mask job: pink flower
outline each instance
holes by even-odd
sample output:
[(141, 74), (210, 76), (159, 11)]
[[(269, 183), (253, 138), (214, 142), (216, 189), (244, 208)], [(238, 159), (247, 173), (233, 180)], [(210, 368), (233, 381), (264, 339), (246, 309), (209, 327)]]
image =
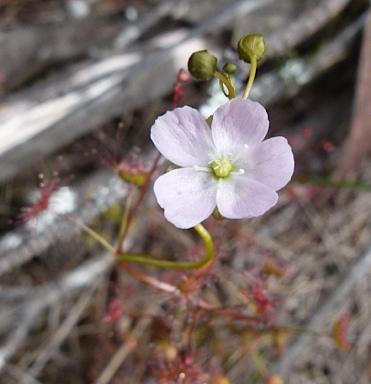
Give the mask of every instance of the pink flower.
[(210, 128), (205, 120), (197, 110), (189, 107), (178, 108), (159, 117), (151, 128), (151, 138), (159, 151), (170, 161), (180, 167), (161, 176), (155, 181), (154, 190), (158, 203), (165, 211), (165, 217), (179, 228), (190, 228), (198, 224), (210, 216), (216, 207), (221, 215), (230, 219), (252, 218), (263, 214), (277, 203), (278, 197), (276, 191), (282, 188), (290, 181), (294, 167), (294, 161), (292, 151), (285, 138), (277, 137), (262, 141), (267, 134), (269, 123), (266, 110), (258, 103), (236, 97), (216, 110)]

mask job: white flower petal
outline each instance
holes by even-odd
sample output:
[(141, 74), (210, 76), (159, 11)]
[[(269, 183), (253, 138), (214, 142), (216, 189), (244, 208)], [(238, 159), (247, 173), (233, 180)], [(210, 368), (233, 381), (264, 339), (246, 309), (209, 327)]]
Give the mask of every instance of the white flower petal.
[(277, 193), (271, 188), (263, 184), (242, 175), (219, 180), (218, 190), (216, 199), (219, 212), (225, 217), (231, 219), (251, 218), (259, 216), (263, 214), (276, 204), (278, 197)]
[(215, 145), (219, 153), (223, 155), (234, 155), (242, 146), (246, 145), (250, 147), (262, 142), (268, 131), (269, 123), (267, 112), (261, 104), (240, 98), (236, 98), (229, 101), (224, 105), (218, 108), (214, 115), (212, 123), (212, 134)]
[(158, 150), (169, 160), (175, 164), (182, 167), (193, 167), (194, 165), (205, 166), (210, 160), (210, 155), (215, 154), (215, 148), (212, 139), (210, 129), (202, 115), (195, 109), (187, 107), (178, 108), (165, 114), (157, 119), (151, 129), (151, 138)]
[(165, 211), (164, 213), (167, 220), (174, 224), (177, 228), (187, 229), (195, 226), (210, 216), (216, 205), (217, 180), (212, 177), (210, 172), (196, 171), (189, 168), (181, 168), (169, 172), (159, 177), (154, 184), (154, 190), (158, 203)]
[(264, 184), (272, 188), (277, 191), (285, 186), (291, 179), (294, 169), (294, 160), (292, 151), (287, 141), (284, 137), (275, 137), (264, 141), (261, 143), (253, 147), (246, 150), (246, 155), (241, 157), (236, 163), (236, 167), (244, 169), (245, 173), (244, 176), (251, 178)]

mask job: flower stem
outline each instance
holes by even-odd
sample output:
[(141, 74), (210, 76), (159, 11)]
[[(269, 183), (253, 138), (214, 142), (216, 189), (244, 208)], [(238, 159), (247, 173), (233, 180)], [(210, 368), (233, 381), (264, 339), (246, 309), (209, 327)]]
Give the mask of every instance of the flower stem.
[(256, 60), (255, 56), (251, 56), (250, 61), (251, 62), (250, 69), (249, 78), (244, 92), (242, 96), (243, 99), (247, 99), (249, 95), (250, 91), (256, 75), (257, 63), (257, 58)]
[(115, 249), (109, 242), (96, 232), (92, 229), (80, 221), (77, 220), (73, 217), (68, 215), (62, 214), (58, 214), (58, 216), (69, 221), (88, 234), (95, 240), (99, 243), (108, 251), (113, 254), (115, 254)]
[(212, 239), (208, 231), (200, 224), (197, 224), (194, 228), (202, 239), (204, 243), (206, 250), (206, 254), (204, 258), (198, 261), (192, 262), (186, 262), (170, 261), (152, 258), (150, 255), (140, 254), (116, 254), (116, 261), (120, 262), (123, 261), (127, 262), (131, 262), (144, 265), (149, 265), (161, 268), (178, 269), (195, 269), (200, 268), (206, 265), (212, 261), (214, 254), (214, 247)]
[(231, 83), (229, 79), (219, 72), (217, 71), (214, 72), (214, 77), (215, 77), (220, 80), (218, 81), (222, 84), (225, 85), (228, 91), (228, 95), (226, 96), (230, 99), (233, 99), (235, 96), (235, 92), (234, 88)]

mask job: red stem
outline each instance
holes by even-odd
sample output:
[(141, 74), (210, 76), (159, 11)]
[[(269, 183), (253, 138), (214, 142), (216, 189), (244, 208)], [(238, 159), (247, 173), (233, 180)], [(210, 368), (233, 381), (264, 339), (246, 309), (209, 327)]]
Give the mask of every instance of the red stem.
[(180, 293), (177, 287), (174, 286), (165, 282), (160, 281), (137, 270), (127, 263), (123, 262), (119, 262), (120, 267), (122, 268), (131, 275), (140, 281), (149, 285), (155, 288), (171, 293), (178, 294)]
[(139, 207), (142, 202), (147, 191), (150, 183), (150, 181), (158, 165), (158, 163), (161, 158), (161, 153), (158, 153), (157, 157), (156, 157), (152, 167), (149, 172), (147, 179), (142, 188), (139, 196), (135, 204), (128, 217), (127, 223), (126, 226), (122, 239), (120, 239), (119, 248), (117, 251), (118, 254), (123, 253), (125, 252), (122, 248), (123, 242), (127, 234), (130, 227), (132, 221)]

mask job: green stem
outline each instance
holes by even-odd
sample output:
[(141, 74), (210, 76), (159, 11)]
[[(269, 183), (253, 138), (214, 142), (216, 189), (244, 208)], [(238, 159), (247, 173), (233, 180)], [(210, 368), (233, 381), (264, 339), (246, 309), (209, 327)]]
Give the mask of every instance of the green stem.
[(256, 75), (257, 65), (257, 59), (253, 56), (251, 56), (250, 61), (251, 62), (250, 69), (249, 78), (244, 92), (242, 96), (243, 99), (247, 99), (249, 95), (250, 91)]
[(116, 254), (116, 261), (121, 262), (119, 261), (131, 262), (144, 265), (149, 265), (161, 268), (178, 269), (195, 269), (200, 268), (204, 266), (210, 262), (213, 258), (214, 254), (214, 247), (212, 239), (208, 231), (200, 224), (197, 224), (194, 228), (202, 239), (204, 243), (206, 250), (206, 254), (204, 258), (198, 261), (192, 262), (186, 262), (170, 261), (152, 258), (150, 255), (140, 254)]
[(108, 251), (113, 254), (115, 254), (115, 249), (109, 242), (96, 232), (83, 223), (68, 215), (60, 214), (58, 216), (71, 222), (82, 230), (88, 234), (95, 240), (99, 243)]
[(217, 71), (214, 72), (214, 77), (216, 77), (221, 83), (225, 85), (228, 91), (228, 95), (226, 96), (230, 99), (233, 99), (235, 96), (235, 92), (234, 88), (231, 83), (224, 75)]

